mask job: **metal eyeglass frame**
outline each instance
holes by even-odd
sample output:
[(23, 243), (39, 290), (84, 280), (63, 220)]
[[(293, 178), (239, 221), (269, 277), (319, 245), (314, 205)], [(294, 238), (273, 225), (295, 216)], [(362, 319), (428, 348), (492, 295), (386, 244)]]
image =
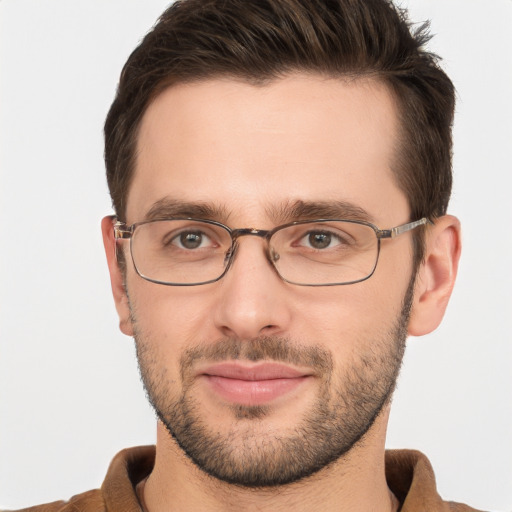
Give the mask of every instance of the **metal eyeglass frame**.
[[(371, 223), (364, 221), (345, 219), (319, 219), (296, 221), (275, 227), (271, 230), (265, 230), (249, 228), (232, 229), (222, 223), (212, 220), (182, 217), (161, 218), (138, 222), (129, 226), (113, 217), (114, 236), (116, 241), (130, 239), (130, 255), (136, 272), (141, 278), (154, 283), (169, 286), (197, 286), (217, 282), (227, 273), (233, 262), (237, 251), (237, 240), (242, 236), (256, 236), (266, 240), (266, 255), (269, 262), (279, 277), (284, 281), (293, 285), (314, 287), (323, 286), (339, 286), (353, 284), (367, 280), (374, 274), (379, 259), (381, 239), (392, 239), (425, 224), (432, 222), (426, 217), (388, 229), (381, 229)], [(289, 281), (280, 274), (274, 263), (275, 259), (270, 255), (269, 244), (271, 237), (277, 232), (287, 227), (316, 222), (344, 222), (369, 226), (374, 232), (377, 239), (377, 254), (374, 265), (371, 271), (366, 277), (348, 282), (334, 283), (308, 284)], [(188, 220), (218, 226), (226, 230), (231, 235), (232, 245), (226, 256), (227, 263), (221, 275), (214, 279), (196, 283), (175, 283), (156, 280), (143, 275), (138, 269), (133, 257), (132, 245), (133, 235), (137, 227), (145, 224), (162, 221), (170, 221), (172, 220)]]

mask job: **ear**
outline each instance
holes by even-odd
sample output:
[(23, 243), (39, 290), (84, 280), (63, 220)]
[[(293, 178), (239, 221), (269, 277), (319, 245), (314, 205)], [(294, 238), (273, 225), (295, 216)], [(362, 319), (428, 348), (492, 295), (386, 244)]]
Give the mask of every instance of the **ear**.
[(120, 330), (125, 334), (129, 336), (133, 336), (133, 330), (127, 293), (125, 288), (123, 275), (119, 267), (116, 255), (116, 241), (114, 235), (114, 230), (113, 226), (115, 218), (111, 216), (103, 217), (101, 224), (103, 240), (105, 250), (109, 269), (111, 284), (114, 299), (119, 319)]
[(414, 296), (409, 325), (408, 333), (413, 336), (419, 336), (427, 334), (437, 328), (443, 318), (455, 281), (461, 249), (460, 223), (456, 217), (446, 215), (435, 220), (434, 226), (428, 228), (426, 234), (424, 260), (420, 265), (416, 279)]

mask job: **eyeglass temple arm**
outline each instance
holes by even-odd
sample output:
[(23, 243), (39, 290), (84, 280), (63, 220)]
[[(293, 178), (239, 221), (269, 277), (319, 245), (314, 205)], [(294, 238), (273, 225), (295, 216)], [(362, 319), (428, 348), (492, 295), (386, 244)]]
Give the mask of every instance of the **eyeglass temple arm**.
[(116, 240), (119, 239), (127, 239), (131, 238), (132, 234), (132, 230), (126, 229), (126, 224), (122, 222), (118, 221), (116, 221), (113, 226), (114, 230), (114, 236)]
[(404, 233), (414, 229), (419, 226), (424, 225), (428, 223), (433, 224), (428, 218), (424, 217), (422, 219), (397, 226), (390, 229), (382, 230), (377, 231), (377, 238), (393, 238)]

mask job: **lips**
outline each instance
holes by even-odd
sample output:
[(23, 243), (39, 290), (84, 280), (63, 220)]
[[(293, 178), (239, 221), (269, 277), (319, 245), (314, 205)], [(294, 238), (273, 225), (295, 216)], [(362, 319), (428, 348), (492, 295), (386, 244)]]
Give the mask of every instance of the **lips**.
[(205, 382), (212, 392), (224, 400), (234, 404), (247, 405), (262, 405), (294, 391), (312, 376), (311, 374), (280, 363), (261, 363), (254, 365), (245, 365), (238, 362), (226, 362), (209, 366), (201, 370), (198, 375)]

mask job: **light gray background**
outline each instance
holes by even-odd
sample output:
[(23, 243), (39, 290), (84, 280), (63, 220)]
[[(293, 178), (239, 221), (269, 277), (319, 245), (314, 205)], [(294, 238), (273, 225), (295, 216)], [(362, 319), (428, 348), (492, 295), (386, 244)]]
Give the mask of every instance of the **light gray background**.
[[(17, 507), (64, 498), (100, 484), (111, 457), (122, 447), (155, 442), (154, 418), (141, 390), (131, 340), (119, 334), (100, 237), (100, 217), (111, 212), (102, 159), (102, 126), (124, 60), (167, 4), (165, 0), (1, 0), (0, 5), (1, 60), (0, 65), (1, 122), (0, 131), (0, 507)], [(455, 189), (450, 211), (462, 219), (464, 230), (464, 248), (458, 283), (444, 323), (436, 333), (421, 339), (411, 339), (395, 400), (389, 432), (389, 447), (414, 447), (427, 453), (435, 468), (440, 491), (445, 498), (468, 502), (481, 509), (512, 511), (512, 347), (510, 329), (512, 314), (511, 156), (512, 132), (512, 0), (409, 0), (413, 20), (431, 19), (435, 38), (429, 47), (444, 57), (444, 66), (457, 86), (459, 96), (455, 132)]]

